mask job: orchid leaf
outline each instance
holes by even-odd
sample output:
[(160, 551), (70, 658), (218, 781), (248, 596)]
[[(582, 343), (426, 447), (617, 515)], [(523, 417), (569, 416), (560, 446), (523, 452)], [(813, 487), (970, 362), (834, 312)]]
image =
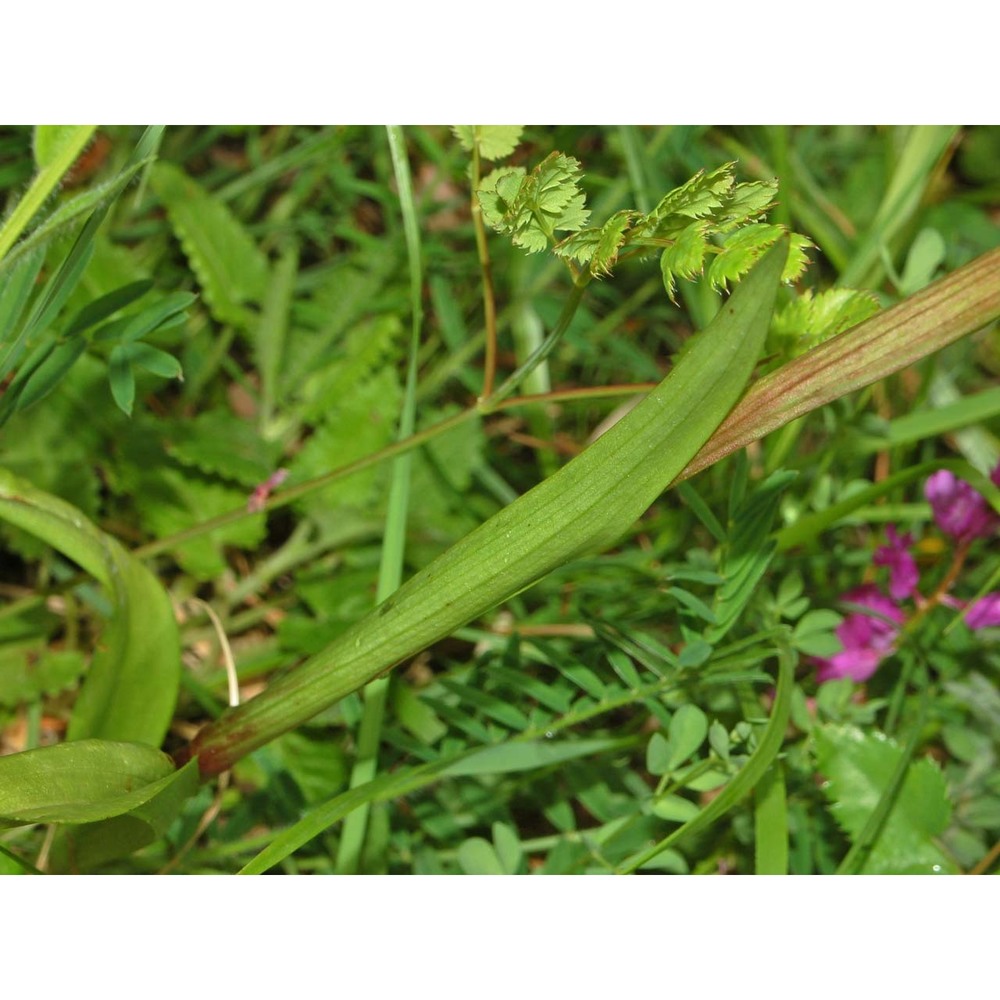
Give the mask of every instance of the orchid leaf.
[(73, 560), (102, 583), (114, 609), (101, 637), (70, 720), (69, 739), (96, 737), (160, 745), (172, 717), (180, 679), (179, 639), (170, 598), (152, 573), (112, 538), (101, 531), (76, 508), (0, 468), (0, 517), (40, 538)]
[(669, 376), (621, 421), (557, 473), (509, 505), (438, 558), (315, 657), (257, 697), (203, 730), (190, 749), (200, 757), (203, 773), (224, 769), (242, 753), (308, 718), (385, 670), (522, 590), (568, 560), (613, 544), (625, 533), (708, 438), (741, 394), (762, 347), (788, 248), (782, 241), (756, 268), (677, 363)]

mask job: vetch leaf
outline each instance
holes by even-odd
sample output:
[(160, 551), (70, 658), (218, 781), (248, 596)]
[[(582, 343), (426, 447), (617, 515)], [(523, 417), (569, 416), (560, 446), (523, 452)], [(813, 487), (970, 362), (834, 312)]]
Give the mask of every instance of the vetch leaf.
[(393, 595), (314, 658), (273, 684), (266, 692), (203, 729), (189, 750), (200, 757), (203, 774), (225, 769), (242, 754), (307, 719), (379, 673), (460, 627), (571, 559), (616, 543), (698, 450), (740, 396), (762, 347), (788, 247), (783, 240), (752, 272), (674, 366), (672, 373), (625, 417), (558, 472), (491, 518), (412, 578)]
[(671, 771), (689, 759), (700, 748), (708, 733), (708, 720), (703, 711), (693, 704), (689, 703), (681, 706), (671, 718), (669, 728), (669, 755), (666, 770)]
[(140, 341), (136, 341), (127, 345), (128, 357), (131, 363), (138, 366), (151, 373), (164, 378), (175, 378), (183, 381), (183, 372), (180, 364), (175, 357), (166, 352)]
[(477, 837), (468, 839), (461, 844), (458, 850), (458, 861), (464, 873), (468, 875), (501, 875), (505, 874), (503, 867), (491, 843), (482, 838)]
[(707, 640), (716, 644), (725, 635), (735, 622), (755, 591), (777, 550), (777, 544), (768, 537), (784, 489), (798, 474), (793, 471), (781, 471), (773, 474), (758, 487), (752, 496), (735, 511), (732, 518), (733, 524), (725, 549), (723, 565), (725, 581), (715, 594), (715, 611), (717, 623), (705, 633)]
[(153, 281), (144, 278), (122, 286), (94, 300), (80, 310), (68, 326), (65, 333), (67, 337), (78, 334), (96, 325), (145, 295), (153, 286)]
[(505, 874), (516, 874), (519, 870), (523, 854), (522, 847), (516, 831), (509, 825), (499, 822), (494, 822), (492, 826), (493, 842), (496, 853)]
[(563, 763), (567, 761), (593, 756), (619, 749), (626, 745), (631, 745), (631, 741), (611, 738), (591, 738), (578, 740), (548, 741), (515, 740), (505, 743), (487, 746), (457, 761), (444, 769), (441, 773), (453, 777), (461, 776), (515, 773)]
[(653, 732), (650, 737), (646, 752), (646, 768), (650, 774), (659, 775), (667, 773), (670, 769), (671, 748), (666, 738), (659, 732)]
[(109, 358), (108, 376), (111, 393), (116, 404), (126, 415), (131, 416), (135, 395), (135, 382), (126, 345), (119, 344), (112, 351)]
[(653, 814), (662, 819), (670, 821), (683, 823), (691, 820), (697, 816), (700, 811), (698, 805), (690, 800), (677, 795), (666, 795), (655, 800), (652, 807)]
[(40, 251), (22, 256), (15, 264), (10, 267), (0, 281), (0, 362), (6, 357), (5, 347), (22, 315), (33, 290), (44, 259), (44, 254)]
[(79, 338), (53, 345), (52, 350), (41, 364), (34, 368), (17, 397), (16, 406), (17, 411), (23, 410), (46, 396), (54, 389), (83, 353), (87, 346), (85, 341)]

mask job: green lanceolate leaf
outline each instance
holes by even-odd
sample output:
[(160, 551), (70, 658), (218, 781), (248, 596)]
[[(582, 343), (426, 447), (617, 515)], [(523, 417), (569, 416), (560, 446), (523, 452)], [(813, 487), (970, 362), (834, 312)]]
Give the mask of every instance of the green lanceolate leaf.
[(69, 739), (97, 737), (158, 745), (162, 741), (172, 716), (180, 679), (179, 638), (170, 599), (155, 577), (112, 538), (102, 532), (76, 508), (0, 468), (0, 517), (46, 541), (96, 577), (108, 592), (114, 611), (102, 634), (70, 722)]
[[(91, 822), (67, 824), (60, 830), (53, 843), (49, 870), (55, 872), (86, 872), (107, 861), (126, 856), (162, 837), (177, 818), (189, 798), (197, 792), (200, 782), (196, 766), (192, 763), (132, 792), (129, 796), (99, 803), (99, 812), (108, 813), (110, 808), (126, 810)], [(78, 805), (75, 811), (78, 816), (85, 808), (92, 813), (97, 812), (96, 803)], [(99, 741), (82, 741), (71, 745), (75, 747)], [(101, 746), (137, 746), (128, 744), (108, 744), (101, 742)]]
[(81, 740), (0, 757), (0, 824), (92, 822), (123, 814), (149, 800), (160, 790), (159, 783), (176, 773), (171, 759), (160, 751), (146, 745), (102, 740)]
[(370, 679), (539, 580), (554, 568), (582, 554), (610, 546), (622, 536), (708, 438), (741, 394), (762, 346), (788, 249), (784, 240), (764, 258), (677, 363), (670, 375), (621, 421), (553, 476), (519, 498), (434, 561), (323, 651), (256, 698), (203, 730), (191, 747), (205, 773), (226, 769), (234, 759), (308, 718)]
[(39, 126), (35, 134), (35, 153), (38, 172), (29, 188), (0, 228), (0, 259), (5, 255), (83, 150), (95, 130), (95, 126), (80, 125), (76, 126)]

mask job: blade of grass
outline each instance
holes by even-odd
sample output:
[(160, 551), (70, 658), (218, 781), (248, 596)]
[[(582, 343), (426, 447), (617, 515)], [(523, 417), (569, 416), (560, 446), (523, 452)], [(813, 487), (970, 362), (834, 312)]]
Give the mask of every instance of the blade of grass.
[[(84, 225), (72, 248), (35, 302), (33, 307), (18, 336), (0, 354), (0, 379), (4, 378), (14, 367), (25, 345), (36, 331), (43, 328), (54, 319), (57, 312), (80, 279), (92, 255), (97, 232), (116, 198), (95, 209)], [(137, 165), (146, 160), (157, 147), (163, 128), (151, 126), (145, 130), (122, 171), (123, 175), (135, 172)]]
[[(411, 306), (411, 333), (406, 381), (398, 436), (401, 441), (413, 435), (415, 423), (418, 356), (422, 323), (422, 270), (420, 236), (403, 131), (400, 126), (387, 126), (387, 134), (402, 214), (409, 267)], [(412, 453), (408, 452), (394, 459), (391, 474), (385, 532), (381, 552), (376, 601), (381, 603), (397, 590), (402, 580), (412, 461)], [(350, 780), (351, 788), (371, 782), (376, 774), (382, 727), (390, 678), (380, 677), (369, 682), (364, 691), (365, 707), (358, 734), (357, 754)], [(359, 867), (369, 812), (367, 801), (349, 815), (345, 823), (337, 854), (336, 869), (339, 874), (357, 873)]]
[(911, 126), (906, 136), (903, 148), (892, 177), (872, 224), (840, 279), (842, 285), (848, 287), (872, 287), (880, 281), (885, 272), (881, 259), (881, 249), (889, 245), (914, 215), (927, 188), (936, 165), (946, 153), (958, 130), (958, 126)]
[(789, 854), (788, 818), (784, 772), (781, 760), (776, 760), (761, 779), (755, 790), (755, 873), (759, 875), (788, 875)]
[[(50, 129), (44, 134), (51, 136), (54, 141), (45, 143), (45, 152), (42, 156), (41, 142), (36, 142), (36, 153), (39, 159), (39, 170), (30, 186), (0, 229), (0, 260), (4, 257), (82, 152), (97, 127), (90, 125), (51, 127), (39, 126), (36, 132), (36, 140), (40, 138), (42, 129)], [(57, 133), (50, 130), (54, 128), (60, 129)]]

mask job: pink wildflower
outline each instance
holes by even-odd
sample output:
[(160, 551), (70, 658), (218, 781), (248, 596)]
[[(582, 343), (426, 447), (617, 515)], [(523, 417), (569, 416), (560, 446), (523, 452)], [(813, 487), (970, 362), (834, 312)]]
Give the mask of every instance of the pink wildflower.
[(970, 607), (965, 614), (965, 622), (970, 629), (977, 629), (1000, 625), (1000, 592), (993, 592), (986, 595)]
[(247, 509), (251, 514), (262, 510), (272, 491), (284, 482), (289, 477), (289, 470), (280, 467), (264, 482), (255, 487), (247, 502)]
[(890, 594), (893, 599), (900, 600), (912, 596), (915, 592), (920, 577), (915, 560), (908, 550), (913, 540), (910, 534), (899, 536), (891, 524), (887, 529), (888, 545), (879, 547), (874, 554), (874, 565), (890, 567)]
[(905, 616), (895, 603), (872, 586), (865, 585), (842, 596), (843, 601), (870, 609), (871, 613), (852, 611), (838, 626), (836, 633), (843, 647), (842, 651), (829, 658), (819, 659), (817, 677), (820, 682), (847, 677), (859, 683), (870, 678), (882, 661), (893, 652), (897, 634)]
[[(942, 530), (960, 541), (970, 541), (976, 538), (989, 536), (1000, 524), (1000, 520), (985, 499), (969, 484), (959, 479), (947, 470), (940, 470), (929, 477), (925, 485), (925, 496), (931, 505), (935, 521)], [(991, 475), (991, 480), (1000, 487), (1000, 464)]]

